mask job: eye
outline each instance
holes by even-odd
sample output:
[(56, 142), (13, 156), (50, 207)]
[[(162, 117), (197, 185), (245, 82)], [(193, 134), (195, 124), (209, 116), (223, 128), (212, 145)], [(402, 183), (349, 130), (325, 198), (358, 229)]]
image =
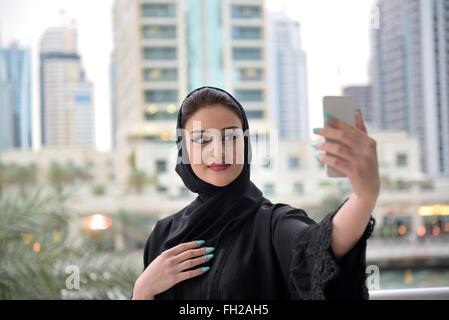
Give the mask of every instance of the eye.
[(192, 142), (195, 143), (200, 144), (204, 144), (211, 141), (210, 137), (204, 136), (199, 136), (194, 138), (193, 137)]

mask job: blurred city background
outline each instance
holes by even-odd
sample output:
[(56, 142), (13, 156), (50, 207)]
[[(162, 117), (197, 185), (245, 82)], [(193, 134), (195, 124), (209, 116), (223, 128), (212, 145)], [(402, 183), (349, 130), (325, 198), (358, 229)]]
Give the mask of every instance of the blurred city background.
[[(376, 227), (367, 245), (367, 264), (380, 268), (380, 289), (449, 287), (449, 0), (293, 0), (289, 1), (259, 0), (0, 0), (0, 299), (68, 299), (72, 298), (125, 299), (130, 297), (135, 280), (143, 270), (143, 247), (156, 221), (179, 211), (197, 196), (187, 190), (174, 170), (177, 152), (173, 138), (177, 109), (188, 92), (203, 85), (220, 87), (232, 93), (243, 105), (248, 115), (253, 146), (259, 151), (251, 168), (251, 178), (272, 202), (282, 202), (303, 209), (318, 222), (352, 192), (347, 178), (327, 178), (325, 167), (315, 159), (310, 143), (318, 140), (311, 128), (322, 126), (322, 97), (326, 95), (352, 95), (361, 111), (369, 133), (376, 141), (382, 187), (374, 213)], [(278, 148), (275, 153), (262, 152), (267, 141), (257, 137), (270, 135), (274, 128), (279, 130)], [(80, 288), (75, 290), (66, 285), (71, 266), (80, 268)]]

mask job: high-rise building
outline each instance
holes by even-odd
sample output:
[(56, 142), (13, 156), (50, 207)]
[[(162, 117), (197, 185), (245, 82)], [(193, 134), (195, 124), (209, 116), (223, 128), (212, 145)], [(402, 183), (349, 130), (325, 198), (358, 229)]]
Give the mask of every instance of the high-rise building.
[(26, 48), (22, 48), (16, 43), (12, 43), (9, 48), (0, 48), (0, 151), (12, 148), (26, 149), (30, 149), (32, 145), (31, 130), (31, 65), (30, 49)]
[(95, 126), (94, 122), (93, 93), (93, 85), (91, 82), (83, 81), (76, 84), (75, 89), (75, 129), (76, 145), (80, 147), (88, 149), (94, 147), (95, 135), (94, 130)]
[(161, 0), (156, 2), (140, 0), (116, 0), (114, 10), (114, 30), (115, 46), (114, 53), (117, 124), (117, 144), (126, 143), (129, 138), (146, 136), (155, 139), (168, 140), (171, 132), (175, 127), (176, 112), (182, 101), (189, 91), (204, 85), (220, 87), (232, 93), (245, 107), (250, 122), (264, 126), (269, 117), (268, 113), (266, 53), (265, 21), (263, 0), (242, 1), (238, 0)]
[(56, 27), (46, 30), (42, 37), (40, 45), (40, 77), (41, 111), (41, 137), (43, 146), (76, 146), (90, 148), (95, 148), (94, 129), (94, 123), (93, 86), (85, 77), (77, 47), (77, 30), (73, 27)]
[(388, 130), (392, 129), (405, 130), (408, 134), (417, 136), (422, 147), (420, 159), (423, 171), (432, 176), (449, 176), (449, 97), (448, 93), (449, 83), (449, 43), (446, 38), (449, 33), (449, 0), (378, 0), (375, 5), (380, 19), (379, 28), (373, 29), (372, 36), (373, 51), (372, 64), (373, 106), (375, 122), (379, 129)]
[(342, 89), (343, 96), (349, 96), (353, 98), (356, 104), (356, 108), (360, 108), (363, 118), (364, 122), (367, 127), (373, 127), (373, 114), (372, 103), (371, 86), (365, 86), (359, 85), (361, 86), (347, 86)]
[(309, 133), (306, 64), (306, 56), (301, 47), (300, 26), (299, 22), (295, 21), (290, 18), (283, 12), (271, 12), (268, 17), (269, 43), (268, 49), (271, 74), (271, 79), (270, 90), (272, 94), (272, 102), (271, 104), (273, 121), (279, 129), (280, 137), (292, 139), (308, 139)]
[(110, 81), (109, 85), (110, 89), (110, 103), (111, 111), (110, 109), (111, 117), (111, 147), (113, 150), (116, 146), (117, 123), (117, 117), (116, 98), (115, 69), (114, 56), (115, 55), (111, 54), (111, 60), (109, 70), (109, 77)]

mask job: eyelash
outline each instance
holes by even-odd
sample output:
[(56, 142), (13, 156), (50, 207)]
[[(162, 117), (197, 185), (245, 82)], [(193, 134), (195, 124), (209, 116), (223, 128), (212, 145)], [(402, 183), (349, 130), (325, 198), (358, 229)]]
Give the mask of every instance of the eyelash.
[[(210, 142), (210, 140), (208, 141), (197, 141), (203, 139), (203, 137), (200, 138), (197, 138), (190, 140), (194, 143), (200, 144), (204, 144)], [(225, 141), (226, 137), (232, 137), (232, 140), (237, 140), (235, 139), (239, 136), (234, 134), (232, 135), (230, 135), (223, 137), (223, 141)]]

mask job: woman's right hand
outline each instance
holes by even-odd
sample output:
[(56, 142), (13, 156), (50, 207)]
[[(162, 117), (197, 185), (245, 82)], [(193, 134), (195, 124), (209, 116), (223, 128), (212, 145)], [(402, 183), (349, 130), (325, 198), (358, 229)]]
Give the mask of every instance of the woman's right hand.
[(206, 252), (207, 247), (197, 248), (202, 246), (195, 241), (182, 243), (161, 253), (144, 271), (135, 282), (132, 299), (137, 300), (143, 299), (148, 300), (154, 300), (155, 295), (167, 290), (176, 284), (187, 279), (201, 275), (208, 271), (210, 267), (202, 267), (187, 271), (183, 271), (189, 269), (195, 266), (200, 265), (210, 260), (214, 255), (209, 253), (214, 250), (211, 246)]

